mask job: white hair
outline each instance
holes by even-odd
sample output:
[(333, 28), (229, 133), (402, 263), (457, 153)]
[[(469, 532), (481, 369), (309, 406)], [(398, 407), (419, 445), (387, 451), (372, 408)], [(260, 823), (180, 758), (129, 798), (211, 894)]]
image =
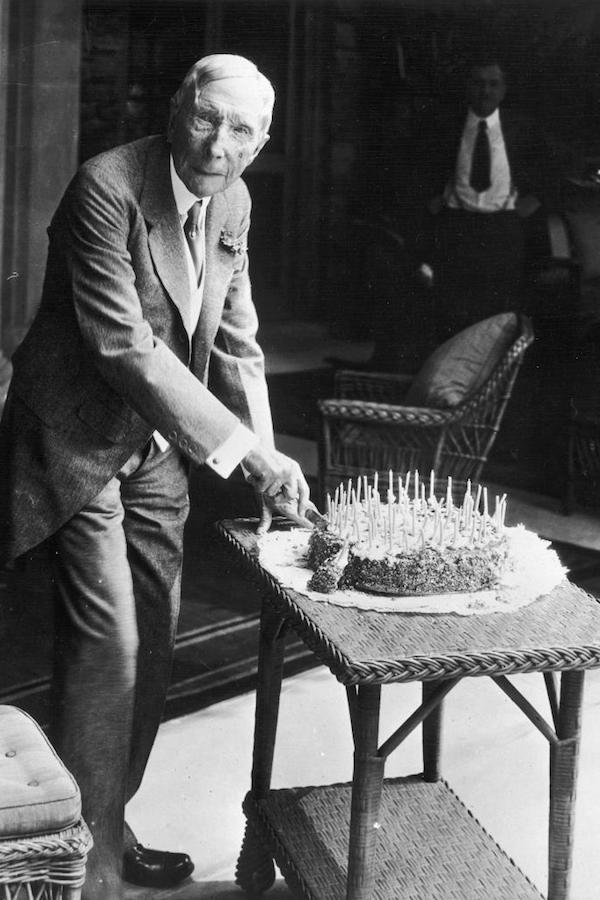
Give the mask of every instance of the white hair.
[(253, 62), (241, 56), (230, 54), (215, 54), (204, 57), (196, 62), (188, 71), (172, 99), (172, 104), (175, 110), (179, 109), (189, 91), (193, 91), (196, 96), (203, 86), (216, 81), (226, 79), (240, 78), (255, 83), (257, 95), (262, 99), (263, 103), (262, 123), (263, 133), (267, 133), (271, 122), (275, 96), (274, 88), (269, 80), (261, 73)]

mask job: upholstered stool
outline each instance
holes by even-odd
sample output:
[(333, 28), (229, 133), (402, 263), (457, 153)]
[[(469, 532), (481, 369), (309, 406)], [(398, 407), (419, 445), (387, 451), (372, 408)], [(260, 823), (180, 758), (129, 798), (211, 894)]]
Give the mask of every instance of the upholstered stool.
[(30, 716), (15, 707), (0, 704), (0, 899), (5, 900), (78, 900), (84, 880), (87, 854), (92, 844), (91, 836), (81, 817), (81, 800), (78, 786), (57, 755), (42, 731)]

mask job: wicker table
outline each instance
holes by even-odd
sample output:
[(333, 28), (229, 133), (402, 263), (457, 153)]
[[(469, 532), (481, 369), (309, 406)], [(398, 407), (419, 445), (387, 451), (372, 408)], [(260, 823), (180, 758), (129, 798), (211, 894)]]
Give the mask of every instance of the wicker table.
[[(259, 896), (274, 882), (274, 858), (295, 894), (314, 900), (538, 900), (542, 895), (482, 828), (439, 775), (442, 700), (462, 677), (490, 676), (548, 740), (550, 748), (549, 900), (567, 900), (569, 893), (574, 803), (584, 671), (600, 665), (600, 603), (566, 581), (546, 596), (514, 612), (465, 617), (449, 615), (392, 615), (320, 603), (279, 584), (258, 562), (253, 522), (220, 522), (218, 530), (260, 586), (263, 596), (253, 765), (251, 789), (243, 804), (248, 824), (237, 868), (237, 882), (250, 896)], [(270, 790), (285, 638), (290, 627), (346, 687), (355, 748), (353, 784)], [(384, 743), (378, 746), (380, 696), (383, 683), (422, 681), (422, 703)], [(417, 776), (384, 780), (385, 758), (418, 726), (422, 724), (424, 772)], [(549, 701), (551, 725), (509, 681), (509, 674), (543, 673)]]

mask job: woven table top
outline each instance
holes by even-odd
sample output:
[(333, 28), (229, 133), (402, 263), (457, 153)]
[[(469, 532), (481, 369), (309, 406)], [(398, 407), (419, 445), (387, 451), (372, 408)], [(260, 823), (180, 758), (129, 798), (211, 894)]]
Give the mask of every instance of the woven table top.
[(270, 605), (289, 621), (295, 632), (343, 684), (419, 681), (468, 676), (494, 676), (520, 673), (586, 669), (600, 666), (600, 602), (565, 580), (549, 594), (513, 612), (464, 617), (450, 614), (381, 613), (314, 601), (302, 594), (282, 586), (259, 565), (254, 520), (230, 520), (219, 523), (218, 530), (261, 589)]

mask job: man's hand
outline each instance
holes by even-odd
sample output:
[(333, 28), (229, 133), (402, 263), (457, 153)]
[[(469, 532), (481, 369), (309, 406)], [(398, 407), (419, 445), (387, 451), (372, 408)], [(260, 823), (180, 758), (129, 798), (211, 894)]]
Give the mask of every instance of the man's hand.
[(534, 214), (539, 209), (541, 205), (540, 201), (533, 195), (529, 194), (522, 197), (518, 197), (515, 208), (518, 215), (522, 218), (527, 218)]
[(263, 499), (263, 509), (257, 533), (265, 533), (270, 527), (273, 515), (278, 512), (305, 525), (309, 523), (302, 517), (310, 504), (308, 485), (297, 462), (272, 448), (259, 444), (244, 457), (242, 464), (248, 473), (248, 480)]

